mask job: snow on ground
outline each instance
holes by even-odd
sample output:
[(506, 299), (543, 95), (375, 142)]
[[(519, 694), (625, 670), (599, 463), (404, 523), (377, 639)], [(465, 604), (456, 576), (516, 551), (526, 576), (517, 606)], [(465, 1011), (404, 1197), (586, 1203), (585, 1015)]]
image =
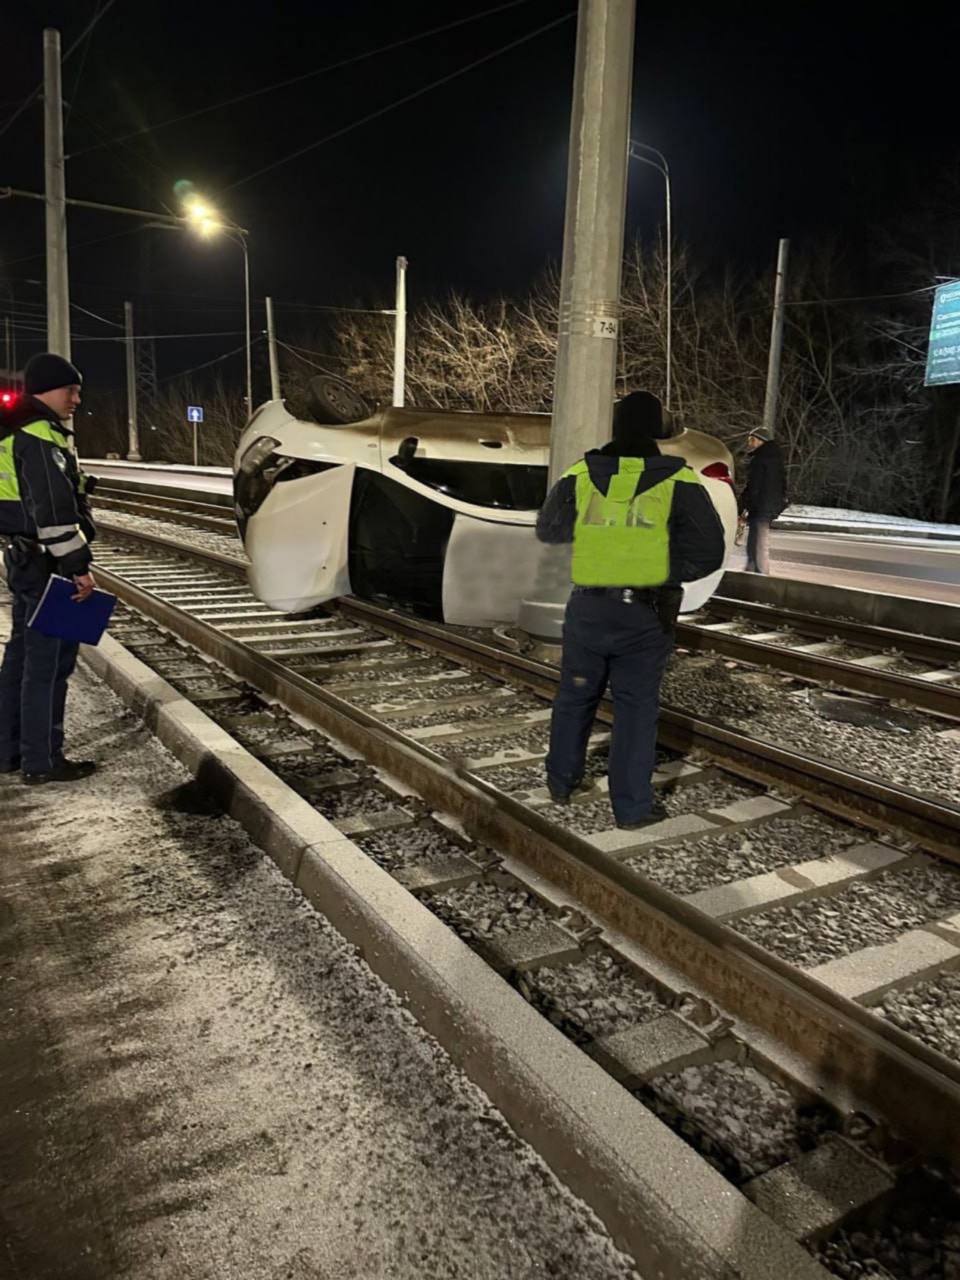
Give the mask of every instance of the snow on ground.
[[(81, 668), (71, 684), (67, 740), (75, 756), (98, 759), (101, 772), (73, 787), (25, 788), (15, 776), (0, 777), (4, 832), (0, 872), (0, 961), (4, 1026), (0, 1059), (0, 1152), (6, 1194), (0, 1240), (0, 1274), (47, 1280), (392, 1280), (639, 1280), (591, 1213), (564, 1188), (330, 925), (307, 904), (236, 823), (219, 813), (179, 765), (108, 690)], [(0, 641), (7, 631), (8, 609), (0, 606)]]
[(960, 525), (956, 524), (932, 522), (871, 512), (864, 512), (846, 509), (799, 504), (791, 504), (779, 519), (781, 524), (792, 521), (815, 522), (820, 523), (877, 526), (878, 531), (897, 530), (909, 530), (918, 534), (927, 534), (960, 539)]

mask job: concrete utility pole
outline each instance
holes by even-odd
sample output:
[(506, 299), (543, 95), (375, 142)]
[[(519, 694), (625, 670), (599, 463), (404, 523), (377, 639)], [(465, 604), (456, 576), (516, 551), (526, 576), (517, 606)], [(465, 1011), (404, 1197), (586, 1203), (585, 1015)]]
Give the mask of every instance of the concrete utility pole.
[(127, 300), (124, 304), (125, 328), (125, 354), (127, 393), (128, 425), (128, 447), (127, 460), (135, 462), (141, 461), (139, 446), (136, 369), (133, 314), (133, 304)]
[(272, 297), (265, 297), (267, 330), (271, 391), (271, 400), (281, 399), (281, 391), (273, 305)]
[(617, 357), (633, 56), (635, 0), (580, 0), (572, 119), (571, 123), (560, 303), (559, 337), (551, 434), (550, 480), (551, 484), (587, 449), (608, 439), (610, 428)]
[(779, 242), (769, 355), (763, 421), (763, 430), (771, 436), (775, 435), (783, 340), (784, 305), (785, 287), (789, 240), (781, 238)]
[[(609, 439), (617, 362), (634, 38), (635, 0), (580, 0), (569, 153), (556, 372), (550, 443), (549, 484), (553, 484), (586, 450)], [(543, 548), (533, 599), (522, 602), (519, 624), (537, 636), (559, 636), (563, 607), (570, 589), (568, 548)]]
[(65, 175), (63, 144), (60, 32), (49, 28), (43, 32), (44, 66), (44, 143), (46, 220), (47, 342), (49, 350), (69, 359), (71, 355), (66, 224)]
[(398, 256), (396, 260), (395, 340), (394, 353), (393, 406), (403, 408), (405, 401), (406, 312), (406, 275), (408, 260), (403, 256)]

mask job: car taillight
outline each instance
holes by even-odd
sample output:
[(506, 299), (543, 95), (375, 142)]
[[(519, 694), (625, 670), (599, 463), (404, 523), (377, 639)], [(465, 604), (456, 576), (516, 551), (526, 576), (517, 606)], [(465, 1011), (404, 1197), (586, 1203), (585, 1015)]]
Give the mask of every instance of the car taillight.
[(708, 478), (722, 480), (733, 486), (733, 479), (728, 468), (725, 463), (719, 461), (710, 464), (703, 468), (701, 474)]

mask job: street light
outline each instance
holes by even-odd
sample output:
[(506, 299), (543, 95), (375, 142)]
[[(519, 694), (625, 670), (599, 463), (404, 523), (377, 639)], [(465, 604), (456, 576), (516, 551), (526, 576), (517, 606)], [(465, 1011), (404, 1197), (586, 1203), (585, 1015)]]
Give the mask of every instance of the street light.
[(672, 374), (672, 216), (671, 183), (668, 163), (664, 155), (657, 149), (647, 144), (631, 140), (628, 145), (628, 153), (629, 157), (656, 169), (665, 180), (666, 225), (666, 360), (665, 405), (667, 412), (671, 410)]
[(208, 238), (219, 232), (226, 234), (228, 238), (239, 244), (243, 252), (244, 268), (245, 319), (246, 383), (246, 404), (248, 421), (252, 414), (251, 313), (249, 259), (245, 228), (223, 222), (216, 210), (201, 198), (195, 195), (189, 195), (184, 202), (185, 223), (203, 238)]

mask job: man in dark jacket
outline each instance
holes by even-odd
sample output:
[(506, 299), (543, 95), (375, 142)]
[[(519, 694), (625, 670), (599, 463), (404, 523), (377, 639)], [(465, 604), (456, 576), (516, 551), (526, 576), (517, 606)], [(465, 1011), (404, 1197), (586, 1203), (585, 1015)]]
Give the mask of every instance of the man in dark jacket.
[(632, 830), (667, 816), (652, 790), (660, 682), (672, 646), (673, 628), (682, 598), (682, 583), (701, 579), (721, 566), (725, 552), (723, 528), (706, 490), (682, 458), (661, 455), (655, 440), (664, 436), (660, 401), (648, 392), (634, 392), (615, 405), (612, 441), (570, 468), (549, 493), (537, 521), (537, 537), (545, 543), (573, 543), (572, 574), (574, 585), (565, 613), (561, 681), (554, 703), (546, 771), (553, 801), (564, 804), (583, 780), (588, 740), (598, 704), (609, 682), (615, 708), (608, 768), (611, 803), (618, 826)]
[(47, 353), (31, 358), (24, 372), (26, 394), (5, 411), (0, 424), (0, 530), (7, 545), (3, 555), (8, 585), (13, 595), (12, 627), (0, 670), (0, 773), (21, 771), (24, 783), (73, 782), (95, 770), (94, 762), (66, 760), (62, 753), (67, 682), (74, 667), (78, 645), (44, 635), (26, 625), (42, 596), (51, 572), (74, 580), (77, 601), (87, 599), (94, 589), (89, 543), (95, 535), (87, 502), (89, 483), (81, 473), (72, 444), (71, 417), (80, 403), (82, 376), (72, 364), (58, 355)]
[(740, 501), (740, 524), (748, 523), (747, 556), (746, 571), (769, 574), (769, 544), (771, 524), (787, 506), (785, 470), (781, 448), (764, 430), (753, 430), (748, 438), (748, 460), (746, 484)]

